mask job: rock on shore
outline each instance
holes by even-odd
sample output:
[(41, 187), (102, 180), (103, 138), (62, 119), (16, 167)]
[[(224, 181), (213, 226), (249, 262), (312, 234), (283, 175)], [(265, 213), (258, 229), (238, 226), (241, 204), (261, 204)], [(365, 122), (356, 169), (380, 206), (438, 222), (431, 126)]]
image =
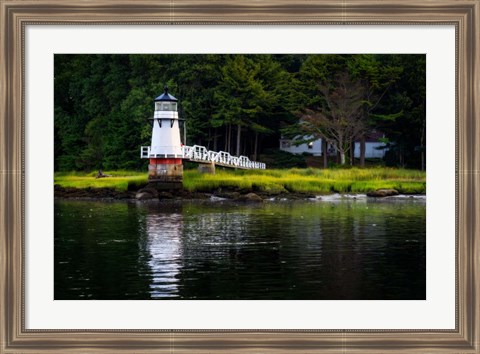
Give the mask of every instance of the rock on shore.
[(378, 190), (371, 192), (367, 193), (367, 196), (372, 197), (382, 197), (395, 196), (399, 194), (399, 193), (397, 190), (393, 189), (378, 189)]
[(158, 198), (158, 191), (156, 190), (157, 189), (145, 187), (147, 188), (143, 188), (136, 192), (135, 198), (138, 200), (146, 200)]
[[(192, 192), (182, 189), (172, 191), (159, 191), (148, 186), (137, 191), (120, 191), (110, 188), (85, 188), (81, 189), (75, 188), (66, 188), (55, 184), (54, 191), (55, 198), (106, 199), (127, 199), (143, 201), (144, 200), (204, 200), (213, 197), (219, 200), (225, 200), (237, 202), (246, 202), (259, 203), (272, 198), (272, 193), (263, 191), (242, 189), (223, 190), (221, 189), (209, 192)], [(274, 194), (275, 199), (281, 199), (292, 200), (318, 198), (315, 194), (307, 193), (289, 192), (287, 191), (279, 194)], [(379, 198), (399, 195), (398, 191), (394, 189), (379, 189), (366, 194), (369, 197)], [(357, 196), (349, 196), (349, 198), (357, 199)], [(322, 196), (322, 199), (328, 199), (328, 196)]]

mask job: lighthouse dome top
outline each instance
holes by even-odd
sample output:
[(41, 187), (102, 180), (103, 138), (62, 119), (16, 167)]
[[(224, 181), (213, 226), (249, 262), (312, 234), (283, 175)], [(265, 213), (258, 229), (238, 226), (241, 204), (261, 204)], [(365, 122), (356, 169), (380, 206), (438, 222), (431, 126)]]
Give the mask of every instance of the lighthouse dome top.
[(165, 86), (164, 91), (164, 93), (159, 96), (155, 98), (155, 102), (161, 101), (165, 101), (176, 102), (179, 100), (173, 96), (172, 95), (168, 93), (168, 88), (169, 87)]

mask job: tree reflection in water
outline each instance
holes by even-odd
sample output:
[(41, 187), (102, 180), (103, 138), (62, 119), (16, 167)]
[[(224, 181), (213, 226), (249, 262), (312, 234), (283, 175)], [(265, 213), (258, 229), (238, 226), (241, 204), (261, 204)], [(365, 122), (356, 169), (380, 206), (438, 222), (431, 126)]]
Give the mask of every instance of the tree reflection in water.
[(55, 201), (55, 299), (249, 299), (314, 300), (369, 299), (388, 300), (426, 299), (426, 215), (425, 200), (410, 199), (385, 201), (365, 200), (346, 200), (330, 201), (326, 198), (320, 201), (289, 201), (250, 205), (227, 202), (190, 202), (120, 203)]

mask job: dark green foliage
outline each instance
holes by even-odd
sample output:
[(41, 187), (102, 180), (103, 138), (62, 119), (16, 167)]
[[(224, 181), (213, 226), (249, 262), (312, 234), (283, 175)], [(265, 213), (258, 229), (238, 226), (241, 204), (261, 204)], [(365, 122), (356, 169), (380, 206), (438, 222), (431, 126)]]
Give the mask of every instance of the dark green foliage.
[[(179, 115), (187, 120), (187, 145), (199, 144), (214, 150), (241, 154), (257, 160), (265, 156), (266, 149), (277, 151), (282, 128), (292, 132), (298, 131), (294, 127), (298, 120), (297, 112), (324, 104), (325, 100), (318, 92), (317, 79), (327, 80), (333, 78), (336, 71), (348, 69), (354, 79), (365, 84), (365, 125), (386, 132), (393, 164), (421, 167), (425, 146), (425, 55), (298, 55), (294, 54), (256, 55), (146, 55), (142, 54), (122, 55), (62, 55), (55, 55), (54, 139), (55, 171), (83, 170), (87, 171), (124, 169), (145, 170), (147, 162), (139, 158), (140, 146), (150, 144), (151, 128), (147, 119), (153, 115), (154, 100), (168, 84), (171, 93), (179, 99)], [(301, 155), (284, 159), (280, 152), (273, 164), (280, 167), (299, 166), (304, 159)]]
[(388, 112), (401, 112), (400, 116), (395, 119), (378, 120), (377, 124), (380, 130), (384, 131), (388, 139), (389, 150), (386, 158), (389, 165), (425, 169), (426, 129), (426, 55), (400, 55), (398, 56), (382, 56), (382, 60), (392, 65), (396, 65), (403, 68), (403, 73), (396, 82), (392, 85), (391, 94), (386, 96), (379, 108), (379, 111)]

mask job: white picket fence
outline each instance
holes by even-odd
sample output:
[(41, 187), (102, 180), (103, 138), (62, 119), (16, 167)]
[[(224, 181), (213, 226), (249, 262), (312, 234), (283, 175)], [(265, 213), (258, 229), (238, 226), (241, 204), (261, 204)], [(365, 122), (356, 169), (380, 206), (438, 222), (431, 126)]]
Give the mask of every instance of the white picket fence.
[[(197, 162), (208, 163), (214, 163), (217, 165), (228, 167), (246, 169), (266, 169), (265, 163), (251, 161), (247, 156), (232, 156), (227, 152), (221, 151), (217, 152), (209, 150), (203, 146), (195, 145), (193, 146), (183, 146), (182, 149), (184, 159), (186, 159)], [(150, 147), (142, 146), (141, 149), (141, 158), (150, 158)]]

